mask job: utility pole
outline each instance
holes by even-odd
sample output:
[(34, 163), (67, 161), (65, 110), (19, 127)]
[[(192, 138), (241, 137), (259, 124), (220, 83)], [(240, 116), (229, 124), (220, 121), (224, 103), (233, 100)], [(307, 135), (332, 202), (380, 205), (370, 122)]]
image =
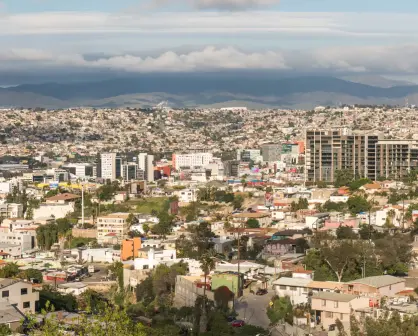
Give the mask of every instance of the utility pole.
[(82, 203), (81, 207), (82, 215), (82, 228), (84, 228), (84, 186), (85, 185), (81, 184), (82, 198)]

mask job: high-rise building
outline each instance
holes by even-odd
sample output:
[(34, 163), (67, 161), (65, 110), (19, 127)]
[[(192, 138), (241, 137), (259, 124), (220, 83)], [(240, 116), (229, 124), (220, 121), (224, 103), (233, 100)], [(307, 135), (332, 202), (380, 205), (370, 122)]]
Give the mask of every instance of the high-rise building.
[(307, 130), (305, 135), (306, 139), (305, 160), (305, 180), (309, 182), (315, 182), (319, 181), (330, 182), (334, 181), (335, 171), (345, 169), (351, 170), (354, 176), (367, 177), (373, 180), (376, 179), (376, 144), (378, 141), (378, 136), (374, 135), (368, 135), (352, 134), (345, 128), (340, 129), (326, 130)]
[(376, 177), (384, 177), (390, 179), (400, 179), (408, 174), (410, 171), (418, 169), (418, 140), (380, 140), (376, 145)]
[(102, 153), (100, 156), (100, 177), (104, 179), (115, 180), (120, 177), (121, 177), (122, 171), (122, 158), (116, 153)]
[(140, 153), (138, 156), (138, 168), (144, 172), (144, 180), (148, 181), (149, 182), (153, 182), (154, 180), (154, 156), (146, 153)]
[(242, 150), (238, 150), (237, 153), (237, 160), (247, 162), (254, 161), (252, 162), (257, 162), (260, 160), (261, 154), (261, 150), (259, 149), (246, 149)]
[(202, 168), (208, 164), (212, 161), (213, 157), (212, 153), (191, 153), (187, 154), (173, 154), (172, 156), (173, 168), (177, 170), (180, 169), (195, 169)]
[(129, 181), (138, 179), (138, 173), (139, 169), (137, 164), (129, 162), (122, 165), (122, 177), (124, 180), (125, 181)]
[(264, 162), (271, 162), (280, 161), (281, 153), (281, 144), (273, 143), (266, 143), (261, 145), (261, 152), (263, 159)]
[(224, 175), (230, 177), (238, 177), (239, 175), (239, 171), (240, 161), (236, 160), (230, 160), (224, 162)]

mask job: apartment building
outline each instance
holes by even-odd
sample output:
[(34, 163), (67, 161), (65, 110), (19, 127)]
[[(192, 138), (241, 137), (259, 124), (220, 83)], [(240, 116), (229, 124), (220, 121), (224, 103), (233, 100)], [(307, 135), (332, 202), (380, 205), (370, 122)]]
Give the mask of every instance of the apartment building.
[(190, 153), (188, 154), (173, 154), (172, 156), (173, 168), (177, 170), (180, 169), (193, 169), (202, 168), (210, 163), (213, 159), (212, 153)]
[(376, 145), (376, 178), (381, 176), (387, 178), (400, 180), (412, 170), (418, 169), (418, 140), (380, 140)]
[(0, 204), (0, 217), (3, 218), (22, 218), (23, 216), (23, 206), (22, 204), (12, 203), (7, 203), (5, 204)]
[(26, 313), (35, 313), (37, 303), (39, 300), (39, 292), (33, 290), (33, 284), (25, 281), (13, 279), (0, 279), (0, 298), (17, 307), (21, 312)]
[(89, 163), (72, 163), (62, 166), (62, 169), (66, 170), (70, 174), (82, 179), (88, 178), (92, 178), (95, 176), (94, 171), (95, 171), (94, 166), (93, 164)]
[(126, 239), (130, 228), (130, 223), (127, 222), (130, 213), (114, 213), (104, 216), (99, 216), (97, 219), (97, 240), (99, 244), (108, 243), (122, 243), (123, 239)]
[(305, 181), (310, 182), (324, 181), (333, 183), (336, 170), (347, 169), (352, 171), (354, 176), (367, 177), (373, 180), (376, 180), (376, 145), (379, 139), (377, 135), (351, 134), (349, 130), (344, 128), (329, 130), (307, 130), (305, 133), (305, 141), (306, 145), (305, 154)]
[(154, 156), (146, 153), (139, 153), (138, 158), (138, 168), (144, 172), (144, 179), (148, 182), (153, 182), (154, 180)]

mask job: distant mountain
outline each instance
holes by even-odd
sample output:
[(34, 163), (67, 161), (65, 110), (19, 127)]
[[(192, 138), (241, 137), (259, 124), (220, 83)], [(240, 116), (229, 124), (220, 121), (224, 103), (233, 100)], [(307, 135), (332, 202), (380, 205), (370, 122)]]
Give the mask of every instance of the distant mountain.
[(259, 74), (242, 74), (238, 75), (227, 73), (222, 74), (204, 73), (154, 73), (140, 75), (134, 78), (121, 78), (91, 82), (29, 84), (0, 89), (0, 106), (52, 107), (91, 106), (101, 107), (132, 106), (153, 106), (161, 100), (167, 100), (172, 107), (190, 106), (219, 106), (228, 105), (239, 102), (250, 107), (297, 107), (310, 108), (317, 105), (334, 105), (340, 102), (347, 104), (403, 104), (405, 98), (410, 96), (409, 103), (418, 104), (418, 85), (401, 85), (389, 87), (380, 87), (353, 82), (333, 77), (321, 76), (306, 76), (282, 78), (276, 78)]
[(378, 75), (361, 75), (355, 74), (357, 75), (350, 75), (339, 77), (339, 78), (344, 80), (367, 85), (379, 87), (386, 88), (397, 86), (405, 86), (414, 85), (414, 83), (406, 81), (391, 79)]

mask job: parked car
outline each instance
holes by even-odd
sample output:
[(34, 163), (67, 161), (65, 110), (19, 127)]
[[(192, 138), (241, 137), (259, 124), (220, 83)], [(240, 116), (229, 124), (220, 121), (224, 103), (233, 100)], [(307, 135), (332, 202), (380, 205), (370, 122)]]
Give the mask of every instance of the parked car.
[(241, 327), (245, 325), (245, 322), (242, 320), (236, 320), (231, 323), (232, 327)]
[(264, 295), (268, 293), (267, 289), (258, 289), (256, 293), (256, 295), (260, 295), (258, 296)]

